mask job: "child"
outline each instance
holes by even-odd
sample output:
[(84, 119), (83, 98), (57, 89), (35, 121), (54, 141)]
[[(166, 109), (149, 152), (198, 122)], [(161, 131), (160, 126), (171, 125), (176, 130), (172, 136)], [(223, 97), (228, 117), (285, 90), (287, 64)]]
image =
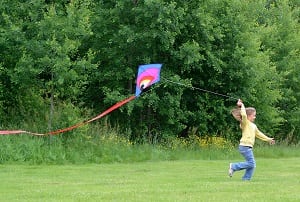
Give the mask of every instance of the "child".
[(239, 150), (241, 154), (245, 159), (245, 162), (230, 163), (229, 168), (229, 175), (231, 178), (235, 171), (244, 170), (245, 168), (245, 173), (241, 180), (250, 180), (253, 174), (256, 165), (252, 149), (255, 141), (255, 137), (256, 137), (264, 141), (268, 141), (271, 144), (275, 144), (275, 139), (268, 137), (261, 132), (259, 130), (255, 124), (253, 123), (256, 117), (256, 112), (255, 108), (249, 107), (247, 109), (239, 98), (237, 105), (240, 109), (236, 109), (232, 111), (232, 115), (238, 120), (240, 121), (240, 127), (242, 131), (242, 138), (240, 139)]

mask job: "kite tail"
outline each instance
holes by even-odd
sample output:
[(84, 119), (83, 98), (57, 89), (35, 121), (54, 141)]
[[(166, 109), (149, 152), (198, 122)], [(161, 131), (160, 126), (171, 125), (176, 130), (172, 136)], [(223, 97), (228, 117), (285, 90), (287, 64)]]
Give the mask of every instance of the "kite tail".
[(136, 98), (136, 97), (137, 96), (133, 95), (129, 97), (121, 101), (120, 101), (109, 108), (97, 116), (91, 119), (74, 125), (66, 128), (48, 132), (48, 133), (43, 134), (30, 132), (22, 130), (4, 130), (0, 131), (0, 135), (8, 135), (19, 134), (24, 133), (33, 135), (38, 136), (55, 135), (69, 131), (94, 121), (103, 117), (120, 107)]
[(20, 130), (1, 130), (0, 133), (0, 135), (11, 135), (16, 134), (25, 133), (28, 131)]
[(0, 133), (0, 135), (9, 135), (20, 134), (24, 133), (33, 135), (38, 136), (42, 136), (46, 134), (43, 134), (31, 132), (26, 131), (22, 130), (1, 130)]
[(134, 95), (120, 101), (109, 108), (108, 109), (97, 116), (91, 119), (75, 125), (71, 126), (67, 128), (61, 129), (54, 131), (49, 132), (44, 135), (55, 135), (69, 131), (73, 130), (74, 129), (89, 123), (101, 118), (108, 114), (114, 110), (131, 101), (137, 97)]

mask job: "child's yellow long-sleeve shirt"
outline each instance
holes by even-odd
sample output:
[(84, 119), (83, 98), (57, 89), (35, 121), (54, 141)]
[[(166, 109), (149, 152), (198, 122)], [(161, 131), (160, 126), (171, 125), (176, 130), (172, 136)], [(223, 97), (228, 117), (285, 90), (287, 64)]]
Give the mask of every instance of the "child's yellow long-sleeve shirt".
[(262, 133), (257, 127), (254, 123), (248, 120), (245, 107), (242, 104), (241, 108), (241, 112), (242, 120), (241, 125), (242, 133), (242, 137), (240, 140), (240, 145), (245, 146), (253, 147), (255, 142), (255, 137), (256, 137), (264, 141), (268, 141), (273, 139), (271, 138), (270, 138)]

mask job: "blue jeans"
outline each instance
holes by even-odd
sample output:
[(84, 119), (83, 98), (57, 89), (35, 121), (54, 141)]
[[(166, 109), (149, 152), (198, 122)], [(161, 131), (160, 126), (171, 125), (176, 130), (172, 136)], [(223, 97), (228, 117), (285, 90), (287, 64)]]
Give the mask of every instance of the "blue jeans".
[(239, 150), (242, 156), (245, 158), (245, 162), (232, 163), (231, 166), (231, 167), (233, 171), (237, 171), (246, 169), (244, 176), (241, 178), (244, 180), (250, 180), (254, 172), (255, 166), (256, 168), (256, 163), (254, 157), (252, 147), (242, 146), (240, 144), (239, 149)]

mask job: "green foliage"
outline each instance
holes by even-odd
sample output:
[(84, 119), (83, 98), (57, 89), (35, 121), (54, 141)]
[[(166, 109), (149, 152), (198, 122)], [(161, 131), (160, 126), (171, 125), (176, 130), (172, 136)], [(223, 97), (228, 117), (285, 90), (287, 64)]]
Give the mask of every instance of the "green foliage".
[[(149, 144), (135, 144), (127, 138), (108, 128), (99, 127), (99, 124), (92, 127), (83, 127), (80, 134), (76, 134), (69, 132), (61, 136), (51, 136), (41, 137), (25, 135), (13, 136), (0, 136), (0, 164), (16, 163), (37, 165), (40, 164), (75, 164), (98, 163), (109, 163), (124, 162), (129, 163), (151, 161), (173, 160), (215, 159), (228, 159), (237, 158), (239, 154), (233, 144), (224, 138), (215, 136), (212, 137), (208, 136), (201, 137), (193, 136), (188, 139), (170, 137), (166, 138), (163, 143)], [(299, 157), (298, 146), (288, 146), (284, 144), (279, 144), (275, 146), (268, 146), (258, 143), (254, 150), (258, 156), (273, 158)]]
[(281, 88), (282, 94), (282, 98), (278, 104), (277, 104), (281, 111), (281, 114), (285, 121), (283, 122), (282, 131), (279, 132), (282, 139), (288, 138), (290, 142), (298, 142), (300, 138), (299, 133), (299, 92), (299, 51), (300, 44), (299, 33), (299, 8), (296, 1), (282, 1), (275, 4), (271, 4), (267, 11), (267, 15), (263, 17), (266, 28), (264, 32), (263, 48), (269, 52), (273, 63), (275, 64), (278, 71), (282, 75), (283, 80)]
[[(11, 49), (15, 58), (11, 60), (3, 60), (3, 65), (7, 68), (1, 74), (5, 79), (3, 83), (5, 91), (3, 92), (7, 98), (3, 101), (9, 115), (13, 116), (20, 114), (20, 119), (28, 118), (28, 116), (43, 112), (39, 117), (45, 115), (45, 108), (47, 103), (51, 102), (52, 109), (55, 102), (68, 102), (72, 101), (80, 103), (80, 97), (85, 83), (88, 78), (86, 73), (95, 66), (90, 62), (93, 55), (90, 51), (84, 52), (78, 52), (84, 38), (91, 34), (89, 19), (88, 3), (82, 3), (75, 1), (62, 8), (60, 4), (44, 4), (36, 2), (30, 6), (25, 3), (11, 4), (15, 7), (10, 7), (2, 12), (5, 20), (5, 25), (10, 27), (4, 30), (3, 36), (6, 41), (10, 38), (15, 46), (7, 46), (7, 49)], [(28, 16), (25, 18), (12, 15), (9, 11), (15, 11), (16, 7), (20, 7), (24, 10), (18, 14)], [(16, 34), (12, 36), (11, 32), (16, 30), (19, 32), (20, 37)], [(21, 24), (20, 19), (24, 19)], [(6, 56), (2, 58), (8, 59)]]
[[(177, 136), (180, 131), (196, 128), (196, 135), (216, 134), (236, 141), (239, 137), (236, 125), (229, 113), (236, 101), (227, 97), (242, 98), (247, 106), (255, 106), (258, 112), (257, 121), (260, 128), (270, 135), (297, 143), (299, 139), (299, 44), (299, 2), (290, 0), (276, 1), (221, 0), (211, 1), (194, 0), (190, 2), (157, 0), (137, 1), (128, 0), (118, 1), (80, 1), (34, 1), (28, 2), (3, 0), (0, 4), (0, 121), (3, 128), (15, 128), (20, 126), (43, 131), (67, 126), (106, 109), (110, 106), (134, 93), (137, 65), (145, 63), (163, 63), (161, 82), (133, 102), (110, 114), (106, 122), (111, 126), (118, 128), (135, 143), (159, 143), (170, 137)], [(224, 95), (223, 97), (196, 89), (204, 89)], [(84, 136), (84, 130), (77, 133)], [(61, 140), (66, 142), (69, 137)]]

